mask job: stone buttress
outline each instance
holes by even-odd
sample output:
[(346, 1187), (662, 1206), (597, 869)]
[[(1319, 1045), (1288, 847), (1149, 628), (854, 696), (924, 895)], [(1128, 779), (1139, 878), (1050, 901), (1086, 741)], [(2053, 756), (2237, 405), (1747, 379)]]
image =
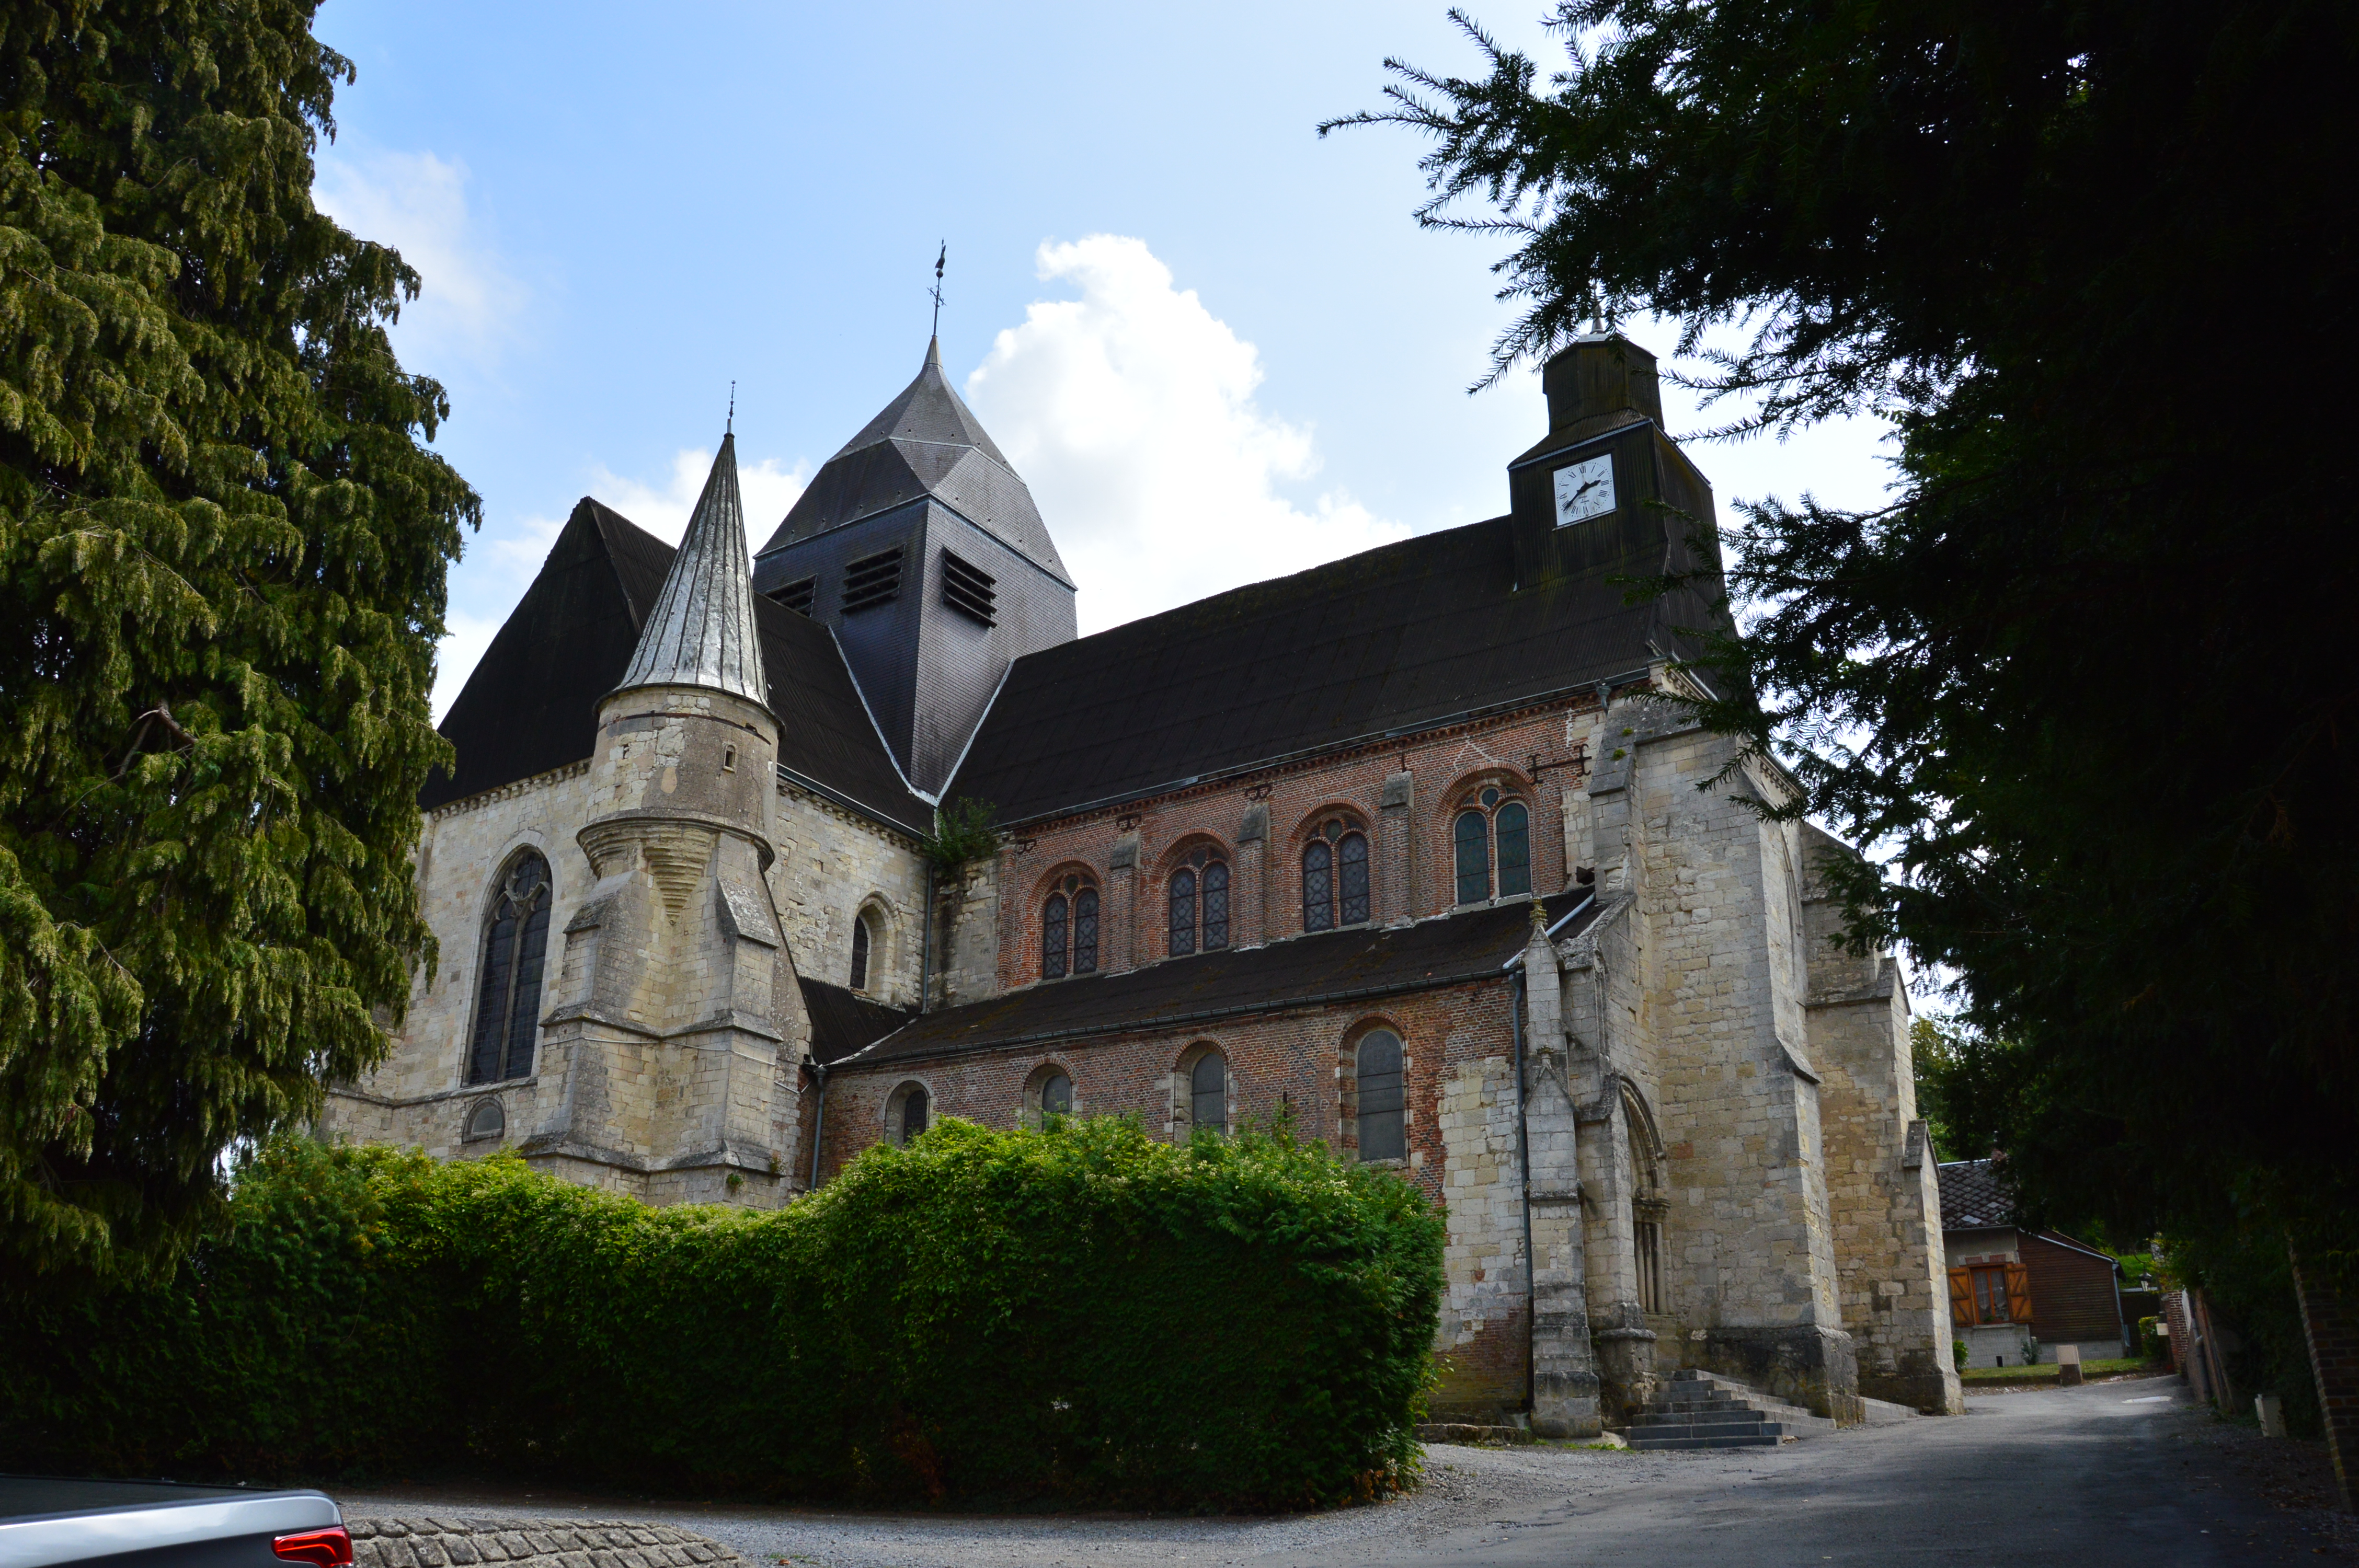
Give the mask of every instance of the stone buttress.
[(769, 708), (753, 610), (733, 437), (726, 437), (623, 682), (601, 702), (587, 822), (577, 837), (597, 879), (569, 924), (543, 1044), (551, 1087), (523, 1152), (536, 1165), (653, 1201), (718, 1201), (766, 1206), (784, 1201), (797, 1151), (777, 1146), (778, 1130), (795, 1128), (795, 1075), (779, 1070), (789, 1043), (807, 1039), (800, 994), (765, 874), (773, 859), (778, 719)]

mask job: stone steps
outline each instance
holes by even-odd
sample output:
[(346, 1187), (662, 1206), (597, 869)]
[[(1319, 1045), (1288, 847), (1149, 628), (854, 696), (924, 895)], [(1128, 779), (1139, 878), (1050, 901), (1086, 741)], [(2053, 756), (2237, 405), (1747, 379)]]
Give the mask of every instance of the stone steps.
[(1658, 1400), (1635, 1419), (1625, 1437), (1633, 1450), (1658, 1452), (1777, 1445), (1810, 1431), (1832, 1431), (1835, 1423), (1775, 1400), (1732, 1379), (1690, 1368), (1678, 1371), (1661, 1386)]

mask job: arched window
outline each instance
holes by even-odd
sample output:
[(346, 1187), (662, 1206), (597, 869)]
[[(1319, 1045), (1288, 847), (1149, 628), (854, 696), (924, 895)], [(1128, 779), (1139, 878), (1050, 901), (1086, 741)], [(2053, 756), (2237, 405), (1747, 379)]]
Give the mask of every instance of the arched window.
[(1327, 820), (1303, 851), (1303, 925), (1307, 933), (1364, 923), (1370, 918), (1370, 886), (1368, 844), (1364, 834), (1353, 825), (1340, 817)]
[(1224, 861), (1212, 860), (1204, 868), (1202, 886), (1202, 946), (1207, 951), (1225, 948), (1229, 939), (1229, 894), (1230, 871)]
[(462, 1141), (471, 1141), (499, 1139), (505, 1135), (505, 1112), (497, 1098), (487, 1097), (476, 1101), (469, 1110), (462, 1127)]
[(1459, 814), (1454, 826), (1457, 903), (1462, 904), (1484, 902), (1490, 897), (1488, 821), (1481, 811), (1470, 809)]
[(1183, 866), (1173, 874), (1169, 882), (1169, 952), (1175, 957), (1195, 952), (1196, 944), (1197, 875), (1192, 869)]
[(1640, 1146), (1640, 1130), (1634, 1125), (1626, 1129), (1630, 1154), (1633, 1232), (1638, 1304), (1645, 1313), (1659, 1313), (1665, 1311), (1661, 1256), (1661, 1219), (1666, 1206), (1656, 1195), (1652, 1172)]
[(1073, 1086), (1069, 1076), (1061, 1072), (1054, 1072), (1042, 1081), (1040, 1092), (1040, 1107), (1043, 1117), (1071, 1115), (1073, 1110)]
[(1051, 895), (1047, 903), (1043, 922), (1042, 972), (1044, 979), (1061, 979), (1068, 971), (1069, 954), (1068, 944), (1069, 902), (1065, 894), (1060, 892)]
[(532, 1071), (551, 894), (548, 864), (537, 852), (527, 851), (511, 866), (494, 907), (485, 938), (467, 1075), (470, 1084), (527, 1076)]
[(1498, 808), (1494, 820), (1499, 892), (1503, 898), (1530, 893), (1531, 888), (1528, 809), (1521, 803), (1511, 799)]
[(887, 1135), (892, 1141), (905, 1145), (922, 1135), (929, 1125), (930, 1112), (930, 1096), (922, 1084), (909, 1083), (897, 1090), (887, 1108)]
[(1226, 947), (1229, 937), (1228, 902), (1230, 870), (1214, 849), (1198, 849), (1172, 871), (1168, 885), (1168, 953), (1174, 957)]
[(1223, 1135), (1226, 1134), (1227, 1079), (1225, 1060), (1216, 1052), (1208, 1051), (1195, 1063), (1190, 1075), (1190, 1124), (1193, 1129), (1205, 1130)]
[(1077, 975), (1094, 973), (1097, 966), (1099, 912), (1099, 895), (1094, 888), (1082, 888), (1074, 895), (1072, 972)]
[(1338, 883), (1339, 924), (1347, 925), (1364, 923), (1369, 918), (1369, 886), (1367, 842), (1364, 834), (1345, 833), (1337, 843), (1339, 868)]
[(1371, 1032), (1358, 1044), (1356, 1064), (1358, 1154), (1362, 1161), (1400, 1160), (1406, 1157), (1402, 1044), (1396, 1034), (1382, 1029)]
[(1306, 933), (1331, 929), (1333, 924), (1332, 901), (1332, 849), (1324, 838), (1311, 840), (1303, 852), (1303, 925)]
[(871, 941), (868, 917), (864, 913), (855, 916), (853, 928), (850, 976), (850, 988), (855, 990), (867, 989)]

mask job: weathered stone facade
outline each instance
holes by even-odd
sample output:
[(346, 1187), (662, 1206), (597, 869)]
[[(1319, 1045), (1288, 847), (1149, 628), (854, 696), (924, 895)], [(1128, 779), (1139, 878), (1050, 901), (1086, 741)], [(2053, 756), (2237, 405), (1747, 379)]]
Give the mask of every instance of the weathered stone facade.
[[(1821, 868), (1842, 845), (1769, 814), (1792, 785), (1687, 719), (1670, 623), (1626, 609), (1612, 573), (1680, 548), (1635, 501), (1604, 535), (1550, 520), (1532, 464), (1608, 449), (1632, 494), (1704, 505), (1710, 492), (1650, 421), (1651, 375), (1575, 386), (1551, 366), (1551, 438), (1516, 468), (1515, 516), (1193, 608), (1154, 625), (1016, 657), (973, 738), (982, 780), (1030, 804), (1000, 811), (997, 849), (945, 876), (929, 870), (908, 795), (855, 690), (821, 713), (818, 663), (767, 688), (675, 671), (606, 693), (593, 755), (440, 806), (420, 852), (424, 907), (443, 950), (384, 1067), (332, 1099), (332, 1130), (457, 1156), (512, 1146), (546, 1169), (650, 1199), (776, 1204), (941, 1115), (1020, 1126), (1068, 1094), (1073, 1114), (1128, 1114), (1161, 1139), (1282, 1121), (1355, 1159), (1383, 1157), (1448, 1214), (1438, 1415), (1576, 1436), (1624, 1422), (1677, 1368), (1732, 1374), (1838, 1420), (1858, 1419), (1862, 1396), (1954, 1411), (1939, 1202), (1909, 1071), (1907, 989), (1890, 956), (1846, 956)], [(527, 1074), (486, 1078), (481, 1040), (502, 879), (528, 849), (549, 866), (549, 951)], [(1226, 636), (1308, 637), (1301, 653), (1134, 701), (1126, 687)], [(1200, 763), (1188, 747), (1224, 743), (1261, 682), (1312, 684), (1264, 704), (1323, 726), (1313, 744), (1283, 730)], [(1135, 722), (1144, 761), (1074, 753), (1065, 700), (1087, 704), (1108, 734)], [(772, 621), (774, 656), (832, 660), (839, 627)], [(979, 647), (989, 611), (962, 557), (956, 604)], [(1416, 654), (1402, 626), (1454, 592), (1455, 615)], [(640, 643), (682, 632), (632, 600)], [(859, 477), (832, 476), (830, 505), (859, 511)], [(1348, 583), (1355, 611), (1340, 633), (1318, 626)], [(853, 561), (873, 595), (902, 557)], [(863, 658), (890, 662), (868, 622)]]

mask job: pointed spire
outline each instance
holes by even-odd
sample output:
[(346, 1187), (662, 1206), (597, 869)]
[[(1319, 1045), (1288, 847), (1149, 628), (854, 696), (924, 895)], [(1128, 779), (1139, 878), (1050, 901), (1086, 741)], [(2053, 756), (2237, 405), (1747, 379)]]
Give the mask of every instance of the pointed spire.
[(616, 690), (648, 685), (679, 685), (723, 690), (766, 706), (766, 684), (755, 627), (750, 561), (745, 539), (733, 432), (725, 436), (628, 668)]

